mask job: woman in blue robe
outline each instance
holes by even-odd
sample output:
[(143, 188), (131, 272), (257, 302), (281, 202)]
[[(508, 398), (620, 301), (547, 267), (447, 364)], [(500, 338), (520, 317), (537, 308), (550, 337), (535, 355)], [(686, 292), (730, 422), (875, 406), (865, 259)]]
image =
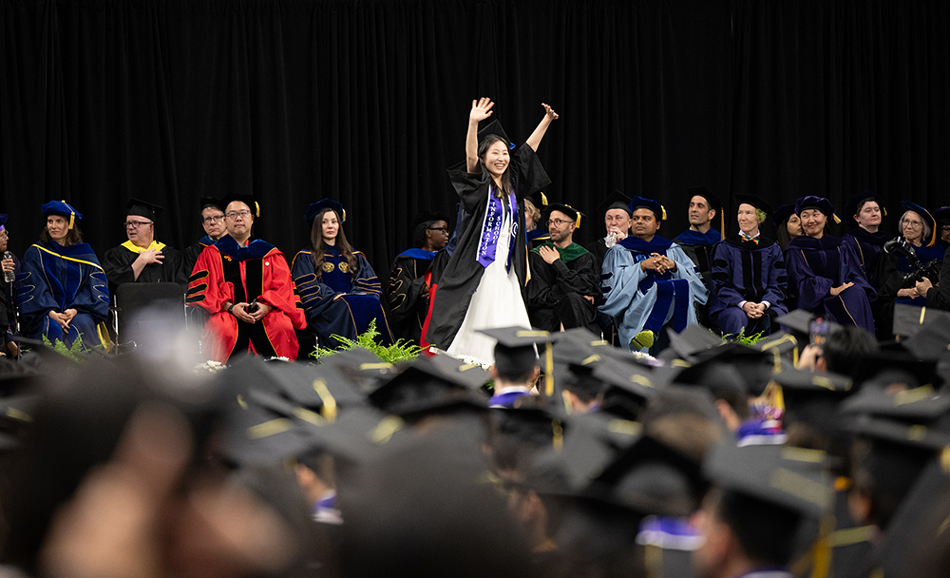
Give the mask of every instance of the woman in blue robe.
[(760, 234), (760, 225), (773, 210), (766, 202), (754, 195), (737, 195), (739, 233), (728, 237), (716, 246), (713, 254), (709, 316), (725, 335), (737, 336), (742, 330), (746, 336), (758, 333), (771, 334), (771, 320), (786, 313), (785, 294), (787, 283), (787, 272), (782, 251), (776, 242)]
[(310, 205), (304, 218), (311, 230), (311, 246), (298, 252), (292, 261), (292, 275), (306, 315), (308, 327), (312, 328), (319, 340), (320, 345), (326, 347), (338, 347), (342, 344), (333, 335), (353, 339), (367, 330), (371, 321), (375, 319), (381, 342), (388, 345), (394, 341), (380, 301), (381, 285), (373, 269), (362, 252), (356, 251), (349, 245), (342, 228), (346, 213), (341, 204), (327, 198)]
[(882, 217), (886, 215), (882, 199), (870, 191), (863, 191), (853, 195), (845, 209), (846, 215), (851, 215), (858, 226), (853, 229), (843, 237), (844, 242), (851, 244), (860, 261), (861, 266), (870, 285), (876, 290), (880, 290), (880, 281), (877, 277), (878, 262), (885, 243), (894, 236), (881, 229)]
[(824, 234), (825, 226), (829, 217), (834, 218), (834, 206), (826, 199), (814, 195), (798, 198), (795, 209), (801, 219), (804, 235), (792, 239), (786, 248), (785, 257), (788, 271), (789, 285), (798, 296), (798, 307), (825, 319), (841, 324), (861, 327), (874, 334), (874, 321), (870, 304), (876, 297), (876, 292), (868, 283), (852, 245), (843, 242), (841, 238)]
[[(892, 334), (894, 304), (899, 303), (923, 307), (927, 305), (927, 298), (917, 293), (916, 280), (909, 278), (912, 268), (906, 256), (896, 253), (882, 253), (877, 268), (877, 274), (881, 282), (878, 300), (874, 305), (876, 317), (878, 321), (878, 338), (883, 339), (890, 339)], [(946, 249), (936, 243), (936, 220), (925, 208), (908, 201), (901, 201), (905, 211), (899, 222), (899, 229), (904, 240), (909, 244), (921, 266), (934, 261), (942, 263)], [(940, 279), (935, 275), (930, 282), (937, 283)], [(937, 265), (935, 272), (940, 271)]]
[(21, 316), (21, 331), (25, 336), (35, 339), (47, 338), (52, 342), (59, 340), (69, 347), (79, 338), (84, 348), (108, 344), (104, 323), (108, 315), (109, 297), (106, 276), (91, 246), (83, 242), (78, 222), (83, 216), (64, 201), (52, 201), (42, 206), (42, 212), (46, 217), (46, 225), (38, 242), (26, 250), (16, 282), (16, 298)]

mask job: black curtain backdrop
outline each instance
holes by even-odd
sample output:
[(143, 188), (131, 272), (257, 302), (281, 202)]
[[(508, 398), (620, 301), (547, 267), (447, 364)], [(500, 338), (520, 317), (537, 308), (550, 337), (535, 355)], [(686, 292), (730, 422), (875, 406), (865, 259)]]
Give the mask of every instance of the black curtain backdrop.
[[(263, 209), (255, 234), (276, 244), (290, 257), (309, 240), (302, 216), (307, 204), (325, 196), (341, 200), (347, 208), (346, 233), (385, 279), (393, 256), (408, 247), (408, 221), (419, 210), (438, 209), (454, 215), (455, 198), (444, 169), (463, 159), (468, 110), (473, 97), (491, 96), (510, 137), (523, 142), (542, 116), (541, 102), (550, 103), (561, 115), (545, 137), (539, 153), (553, 181), (547, 196), (587, 211), (590, 217), (578, 235), (580, 242), (602, 233), (602, 216), (593, 213), (602, 196), (615, 189), (661, 199), (672, 215), (660, 233), (672, 238), (685, 228), (686, 187), (703, 184), (727, 199), (731, 193), (754, 192), (777, 204), (807, 193), (829, 196), (839, 208), (851, 193), (868, 187), (884, 196), (894, 216), (903, 198), (931, 206), (945, 204), (950, 170), (950, 8), (944, 0), (891, 1), (649, 0), (0, 0), (0, 212), (10, 213), (11, 247), (19, 254), (36, 239), (43, 222), (38, 209), (47, 199), (67, 199), (83, 213), (86, 238), (100, 254), (123, 240), (124, 203), (133, 195), (165, 206), (157, 226), (159, 239), (182, 248), (200, 237), (197, 197), (232, 192), (256, 195)], [(734, 230), (734, 206), (727, 206), (727, 229)]]

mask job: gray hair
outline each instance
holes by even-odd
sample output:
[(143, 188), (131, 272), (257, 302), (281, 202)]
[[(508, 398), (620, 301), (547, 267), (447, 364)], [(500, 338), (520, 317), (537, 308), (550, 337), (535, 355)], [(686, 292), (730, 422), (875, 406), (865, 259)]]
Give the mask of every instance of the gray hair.
[(932, 235), (933, 231), (926, 218), (916, 211), (910, 210), (906, 210), (902, 215), (899, 221), (899, 228), (902, 234), (903, 230), (904, 222), (908, 214), (912, 212), (918, 216), (923, 224), (923, 233), (921, 241), (923, 245), (926, 245)]

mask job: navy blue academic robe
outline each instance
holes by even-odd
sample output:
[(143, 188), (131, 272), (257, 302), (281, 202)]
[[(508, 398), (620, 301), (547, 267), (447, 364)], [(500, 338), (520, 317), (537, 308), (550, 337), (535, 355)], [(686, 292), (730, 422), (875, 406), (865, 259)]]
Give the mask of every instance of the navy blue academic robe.
[[(349, 264), (332, 245), (325, 253), (320, 277), (315, 272), (311, 249), (303, 249), (295, 255), (292, 265), (292, 275), (307, 318), (307, 325), (313, 329), (320, 341), (321, 346), (336, 347), (342, 344), (333, 335), (354, 339), (368, 328), (370, 321), (376, 319), (376, 328), (384, 345), (393, 341), (391, 332), (380, 302), (381, 285), (374, 271), (362, 252), (355, 251), (356, 269), (351, 271)], [(345, 294), (341, 298), (334, 300), (337, 294)]]
[[(834, 321), (842, 325), (851, 325), (861, 327), (874, 334), (874, 321), (870, 304), (876, 297), (876, 292), (868, 283), (852, 245), (843, 242), (841, 238), (825, 235), (820, 239), (804, 236), (795, 237), (788, 245), (785, 253), (790, 286), (798, 296), (798, 307), (830, 321)], [(848, 282), (855, 284), (836, 296), (830, 295), (829, 290)]]
[[(747, 336), (761, 331), (768, 335), (771, 329), (771, 318), (787, 313), (785, 298), (788, 277), (782, 249), (772, 240), (759, 236), (759, 244), (743, 240), (735, 234), (716, 246), (713, 253), (709, 316), (726, 335), (738, 335), (743, 328)], [(739, 305), (745, 301), (770, 303), (766, 315), (758, 319), (750, 319)]]
[(885, 243), (894, 236), (890, 233), (882, 231), (872, 233), (858, 226), (843, 237), (844, 242), (852, 245), (858, 258), (869, 284), (876, 290), (880, 289), (881, 280), (877, 276), (878, 263)]
[[(16, 280), (16, 300), (20, 310), (23, 334), (34, 339), (41, 339), (45, 336), (52, 342), (58, 339), (70, 347), (77, 338), (81, 338), (84, 349), (104, 344), (105, 326), (98, 326), (107, 319), (109, 307), (109, 293), (105, 274), (92, 248), (86, 242), (63, 247), (54, 241), (46, 243), (40, 241), (28, 248), (21, 264), (21, 271)], [(71, 321), (67, 332), (47, 315), (50, 311), (63, 312), (68, 309), (74, 309), (78, 312)]]
[(704, 283), (709, 287), (712, 264), (712, 256), (714, 247), (722, 238), (721, 233), (712, 227), (705, 233), (701, 233), (688, 229), (679, 235), (674, 240), (694, 263), (702, 278)]

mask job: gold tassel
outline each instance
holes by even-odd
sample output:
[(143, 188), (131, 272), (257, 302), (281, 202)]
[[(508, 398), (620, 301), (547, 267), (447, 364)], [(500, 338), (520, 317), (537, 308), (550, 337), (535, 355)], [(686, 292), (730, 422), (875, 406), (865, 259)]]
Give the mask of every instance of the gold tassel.
[(259, 205), (257, 201), (253, 201), (255, 202), (255, 217), (258, 218), (260, 217), (260, 209)]
[(345, 209), (341, 209), (342, 211), (342, 218), (341, 222), (345, 222), (346, 220), (346, 213)]
[(548, 206), (549, 202), (545, 194), (541, 191), (539, 191), (539, 192), (543, 206)]
[(553, 357), (553, 350), (550, 342), (545, 344), (545, 392), (546, 396), (550, 397), (554, 395)]
[(337, 413), (337, 405), (334, 398), (327, 387), (326, 383), (321, 379), (316, 379), (313, 383), (313, 387), (323, 403), (321, 410), (321, 414), (328, 422), (333, 423), (335, 420)]
[(836, 224), (840, 224), (841, 223), (841, 219), (835, 214), (833, 212), (832, 217)]
[(661, 206), (662, 216), (661, 220), (666, 220), (667, 218), (667, 213), (664, 206), (662, 204)]

